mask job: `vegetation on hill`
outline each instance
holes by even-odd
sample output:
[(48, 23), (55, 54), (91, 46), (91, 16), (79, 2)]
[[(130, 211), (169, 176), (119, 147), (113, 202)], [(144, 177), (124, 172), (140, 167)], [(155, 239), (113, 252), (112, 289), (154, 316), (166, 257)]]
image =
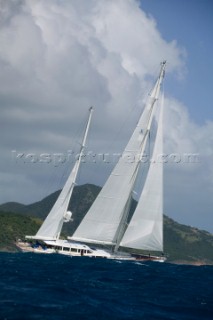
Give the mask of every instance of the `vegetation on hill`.
[(165, 251), (169, 256), (169, 260), (182, 262), (185, 261), (198, 261), (205, 263), (209, 263), (213, 264), (213, 235), (205, 231), (202, 231), (198, 229), (178, 223), (166, 216), (164, 216), (164, 235)]
[[(14, 202), (10, 202), (0, 205), (0, 211), (9, 212), (20, 213), (26, 215), (34, 215), (39, 218), (43, 220), (51, 209), (57, 198), (61, 190), (59, 190), (49, 195), (40, 201), (34, 203), (29, 205), (25, 205), (18, 203)], [(73, 195), (69, 206), (69, 210), (72, 211), (73, 215), (76, 215), (76, 220), (79, 211), (81, 215), (87, 211), (97, 196), (101, 189), (101, 187), (90, 184), (86, 184), (84, 185), (78, 186), (74, 188)]]
[[(0, 206), (0, 223), (1, 227), (0, 236), (0, 250), (15, 250), (14, 241), (18, 238), (24, 238), (25, 234), (33, 235), (36, 233), (42, 221), (47, 215), (57, 198), (60, 191), (57, 191), (40, 201), (29, 205), (24, 205), (12, 202), (4, 204)], [(208, 232), (180, 224), (164, 215), (164, 242), (165, 252), (168, 256), (168, 261), (185, 262), (193, 262), (198, 261), (202, 263), (206, 263), (213, 264), (213, 236)], [(73, 222), (71, 223), (64, 224), (63, 235), (72, 235), (74, 231), (77, 227), (97, 196), (101, 189), (100, 187), (89, 184), (75, 187), (69, 209), (73, 214)], [(136, 205), (136, 201), (132, 200), (131, 213), (133, 212)]]
[(17, 239), (22, 238), (25, 236), (23, 235), (31, 234), (35, 234), (40, 226), (42, 222), (41, 220), (35, 217), (25, 216), (20, 214), (9, 212), (0, 212), (0, 251), (16, 251), (15, 242)]

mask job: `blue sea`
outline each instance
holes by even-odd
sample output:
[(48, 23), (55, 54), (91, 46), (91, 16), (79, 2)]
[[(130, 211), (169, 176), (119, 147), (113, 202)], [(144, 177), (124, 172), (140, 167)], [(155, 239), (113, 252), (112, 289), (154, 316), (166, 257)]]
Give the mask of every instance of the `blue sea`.
[(145, 319), (149, 320), (184, 319), (194, 320), (199, 319), (213, 319), (213, 266), (196, 266), (176, 265), (167, 263), (122, 261), (81, 257), (70, 257), (54, 254), (46, 255), (26, 253), (0, 253), (0, 319), (49, 319), (53, 320), (60, 319)]

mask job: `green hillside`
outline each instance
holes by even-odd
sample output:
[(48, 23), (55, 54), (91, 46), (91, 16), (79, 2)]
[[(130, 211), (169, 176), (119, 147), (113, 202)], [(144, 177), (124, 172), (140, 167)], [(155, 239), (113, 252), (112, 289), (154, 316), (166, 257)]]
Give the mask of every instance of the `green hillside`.
[(198, 229), (178, 223), (166, 216), (164, 216), (164, 234), (165, 252), (169, 254), (169, 259), (173, 261), (199, 261), (205, 263), (209, 263), (213, 264), (213, 235), (205, 231), (202, 231)]
[[(24, 235), (34, 235), (37, 231), (41, 222), (46, 216), (55, 202), (60, 191), (57, 191), (40, 201), (30, 205), (24, 205), (12, 202), (4, 204), (0, 206), (0, 224), (2, 227), (0, 233), (0, 250), (14, 250), (14, 242), (16, 238), (24, 238)], [(185, 262), (196, 262), (213, 264), (213, 237), (210, 233), (187, 226), (178, 223), (166, 216), (164, 216), (164, 242), (165, 252), (168, 256), (168, 261)], [(71, 223), (64, 224), (63, 233), (64, 236), (71, 235), (77, 227), (102, 188), (89, 184), (84, 185), (75, 187), (69, 209), (73, 214), (73, 222)], [(133, 212), (136, 205), (136, 203), (133, 199), (131, 211)]]
[(35, 234), (42, 222), (41, 220), (35, 217), (25, 216), (24, 215), (10, 212), (0, 212), (0, 251), (15, 251), (17, 250), (14, 243), (17, 239), (25, 237), (24, 236), (24, 235), (31, 234)]
[[(56, 200), (61, 190), (59, 190), (49, 195), (40, 201), (34, 203), (29, 205), (25, 205), (18, 203), (14, 202), (10, 202), (0, 205), (0, 211), (9, 212), (20, 213), (26, 215), (34, 215), (39, 218), (43, 220), (46, 216), (52, 207)], [(78, 219), (78, 212), (80, 212), (80, 216), (87, 211), (97, 196), (101, 189), (101, 187), (90, 184), (86, 184), (84, 185), (78, 186), (74, 188), (73, 195), (69, 206), (69, 210), (75, 215), (75, 219)]]

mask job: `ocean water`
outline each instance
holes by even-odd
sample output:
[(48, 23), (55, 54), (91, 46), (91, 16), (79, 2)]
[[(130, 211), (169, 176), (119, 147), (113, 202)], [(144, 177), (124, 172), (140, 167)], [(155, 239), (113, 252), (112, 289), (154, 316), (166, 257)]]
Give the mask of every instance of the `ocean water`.
[(53, 320), (60, 319), (145, 319), (149, 320), (160, 319), (175, 319), (179, 320), (186, 319), (194, 320), (199, 319), (213, 319), (213, 266), (188, 266), (154, 262), (143, 263), (81, 257), (68, 257), (60, 255), (46, 255), (26, 253), (11, 254), (7, 253), (0, 253), (0, 319), (49, 319)]

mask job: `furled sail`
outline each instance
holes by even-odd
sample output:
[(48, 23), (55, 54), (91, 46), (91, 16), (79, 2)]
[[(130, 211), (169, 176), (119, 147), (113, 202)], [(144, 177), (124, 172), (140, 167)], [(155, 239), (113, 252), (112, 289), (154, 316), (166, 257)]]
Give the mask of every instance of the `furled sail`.
[(71, 218), (71, 213), (67, 211), (69, 203), (75, 184), (83, 153), (90, 124), (93, 110), (92, 106), (89, 110), (89, 116), (84, 135), (81, 147), (78, 158), (58, 198), (47, 217), (40, 228), (35, 236), (26, 236), (26, 238), (31, 239), (50, 240), (54, 240), (59, 238), (63, 224), (64, 222), (68, 222)]
[(140, 160), (145, 149), (145, 145), (150, 124), (152, 121), (154, 104), (158, 98), (160, 87), (164, 74), (165, 62), (163, 62), (159, 76), (150, 95), (147, 103), (135, 129), (121, 157), (113, 170), (104, 186), (93, 204), (79, 226), (71, 238), (73, 240), (93, 243), (112, 244), (116, 244), (120, 237), (119, 230), (122, 227), (121, 222), (128, 206), (129, 199), (134, 186), (137, 175), (139, 159)]
[(162, 103), (158, 122), (158, 126), (154, 148), (152, 156), (151, 162), (144, 187), (136, 209), (128, 227), (120, 244), (122, 246), (137, 249), (159, 251), (163, 251), (163, 161), (162, 157), (163, 147), (163, 129), (162, 125), (163, 113), (163, 105)]

